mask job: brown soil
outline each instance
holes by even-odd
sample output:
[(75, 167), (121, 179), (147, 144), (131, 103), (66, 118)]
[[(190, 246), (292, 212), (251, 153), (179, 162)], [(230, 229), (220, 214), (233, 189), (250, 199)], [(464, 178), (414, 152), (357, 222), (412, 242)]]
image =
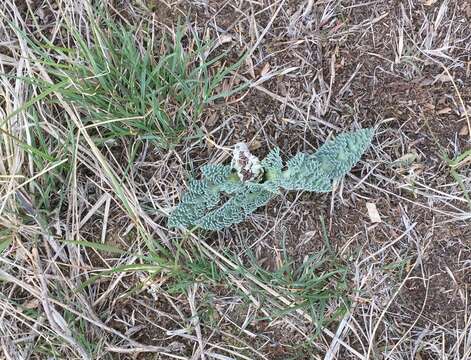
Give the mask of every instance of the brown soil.
[[(366, 258), (385, 247), (404, 233), (407, 224), (416, 224), (413, 232), (373, 259), (370, 266), (387, 269), (404, 259), (402, 271), (386, 271), (384, 284), (374, 277), (357, 295), (384, 304), (399, 286), (411, 265), (418, 262), (385, 317), (394, 320), (394, 314), (401, 313), (398, 329), (406, 331), (409, 327), (461, 329), (470, 310), (467, 300), (471, 295), (471, 228), (469, 223), (449, 221), (440, 211), (450, 211), (450, 206), (401, 187), (406, 181), (422, 183), (431, 188), (449, 191), (445, 185), (455, 183), (442, 156), (443, 150), (451, 159), (471, 147), (462, 103), (471, 104), (471, 51), (465, 47), (471, 36), (471, 32), (457, 25), (460, 21), (470, 22), (471, 5), (454, 6), (456, 17), (445, 17), (455, 31), (452, 36), (465, 39), (449, 51), (450, 58), (458, 59), (469, 67), (453, 66), (458, 63), (442, 58), (454, 81), (448, 77), (442, 66), (424, 56), (412, 43), (424, 41), (420, 28), (424, 15), (437, 14), (441, 2), (428, 6), (418, 5), (408, 13), (412, 25), (405, 25), (407, 46), (402, 59), (396, 60), (398, 21), (402, 16), (403, 1), (379, 1), (369, 6), (357, 1), (342, 1), (335, 7), (336, 17), (324, 19), (327, 1), (315, 1), (312, 10), (303, 17), (306, 1), (287, 1), (247, 63), (230, 81), (241, 81), (238, 75), (248, 78), (260, 75), (266, 65), (272, 70), (294, 68), (289, 74), (275, 76), (259, 85), (271, 94), (255, 88), (233, 96), (225, 103), (211, 104), (200, 120), (213, 142), (229, 146), (241, 141), (250, 142), (256, 154), (262, 157), (274, 146), (279, 146), (285, 160), (300, 151), (312, 152), (330, 136), (344, 130), (379, 125), (372, 149), (352, 171), (354, 178), (346, 177), (334, 194), (284, 194), (245, 222), (232, 228), (209, 236), (210, 245), (241, 255), (240, 260), (247, 263), (246, 250), (252, 246), (261, 267), (274, 272), (279, 264), (280, 248), (285, 247), (288, 256), (297, 264), (330, 244), (341, 260), (352, 268), (356, 258)], [(114, 1), (118, 17), (130, 20), (153, 15), (159, 24), (174, 26), (186, 16), (197, 31), (215, 37), (230, 33), (233, 40), (217, 51), (231, 49), (229, 61), (235, 61), (241, 53), (250, 49), (271, 20), (277, 5), (267, 8), (273, 2), (223, 1), (180, 2), (172, 8), (148, 0), (141, 9), (126, 1)], [(107, 324), (123, 332), (130, 328), (113, 318), (127, 319), (135, 330), (130, 337), (144, 344), (169, 346), (167, 335), (158, 327), (173, 328), (172, 320), (148, 309), (157, 308), (163, 313), (174, 314), (174, 310), (166, 299), (153, 300), (145, 291), (128, 302), (125, 297), (114, 302), (116, 313), (107, 320)], [(259, 335), (254, 339), (240, 335), (269, 359), (314, 359), (313, 352), (323, 357), (325, 346), (296, 347), (306, 340), (284, 323), (271, 324), (268, 320), (257, 318), (246, 329)], [(184, 155), (194, 170), (206, 163), (215, 151), (211, 144), (203, 142)], [(218, 306), (236, 323), (244, 322), (245, 308), (207, 302), (207, 309)], [(84, 237), (93, 240), (101, 228), (101, 215), (90, 220), (83, 229)], [(116, 234), (129, 224), (119, 219), (119, 210), (112, 204), (109, 227)], [(375, 203), (382, 219), (380, 224), (371, 224), (366, 207), (366, 202)], [(440, 48), (448, 28), (442, 25), (431, 40), (434, 48)], [(178, 338), (179, 355), (191, 357), (193, 344)], [(414, 153), (412, 164), (396, 165), (392, 162)], [(230, 343), (231, 339), (219, 332), (210, 339), (214, 342)], [(126, 239), (110, 237), (112, 245), (125, 249)], [(233, 291), (215, 286), (213, 292), (223, 297)], [(468, 204), (451, 199), (449, 203), (459, 209), (466, 209)], [(189, 318), (192, 312), (175, 298), (182, 313)], [(103, 266), (102, 261), (90, 252), (91, 262)], [(143, 353), (134, 359), (154, 359), (154, 355)], [(307, 334), (314, 328), (297, 322)], [(150, 152), (145, 160), (151, 162), (158, 154)], [(352, 338), (352, 347), (360, 351), (361, 345)], [(425, 351), (420, 353), (421, 359), (434, 358)], [(155, 220), (165, 226), (165, 217), (158, 215)], [(356, 186), (371, 170), (374, 174), (366, 177), (366, 183)], [(203, 333), (209, 336), (212, 329), (204, 326)], [(450, 192), (460, 194), (456, 183)], [(250, 24), (247, 15), (252, 15), (256, 25)], [(469, 166), (459, 170), (469, 176)], [(136, 306), (136, 299), (149, 306)], [(342, 350), (343, 358), (348, 359), (350, 355)], [(330, 127), (314, 118), (329, 122)], [(380, 326), (378, 333), (388, 330)], [(44, 23), (50, 14), (44, 13)], [(455, 335), (449, 335), (451, 344)]]

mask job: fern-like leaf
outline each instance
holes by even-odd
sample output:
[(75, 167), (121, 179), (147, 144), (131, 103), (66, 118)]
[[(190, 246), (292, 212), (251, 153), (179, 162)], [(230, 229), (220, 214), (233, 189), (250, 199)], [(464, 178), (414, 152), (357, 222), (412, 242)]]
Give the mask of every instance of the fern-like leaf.
[(370, 145), (374, 133), (373, 129), (362, 129), (354, 132), (339, 134), (334, 140), (328, 141), (320, 147), (316, 153), (312, 157), (313, 160), (318, 163), (322, 174), (330, 179), (336, 179), (341, 177), (348, 173), (353, 166), (359, 161), (362, 155)]
[(261, 161), (261, 166), (264, 168), (265, 172), (274, 172), (278, 173), (282, 171), (283, 167), (283, 162), (280, 155), (280, 149), (277, 147), (272, 150), (269, 153), (266, 158)]
[(247, 184), (244, 191), (238, 193), (220, 206), (208, 212), (206, 215), (196, 222), (196, 225), (208, 230), (220, 230), (233, 224), (241, 222), (258, 208), (267, 204), (275, 195), (271, 192), (258, 188), (260, 187), (254, 188)]
[(287, 190), (304, 190), (316, 192), (327, 192), (331, 190), (331, 180), (321, 172), (319, 163), (315, 161), (308, 155), (300, 153), (298, 154), (288, 162), (288, 170), (283, 175), (280, 181), (280, 186)]
[(210, 186), (209, 182), (205, 180), (198, 181), (193, 179), (189, 183), (189, 191), (183, 195), (181, 203), (177, 207), (172, 213), (167, 224), (171, 227), (178, 227), (187, 228), (193, 225), (206, 214), (207, 209), (217, 205), (220, 195), (216, 188)]

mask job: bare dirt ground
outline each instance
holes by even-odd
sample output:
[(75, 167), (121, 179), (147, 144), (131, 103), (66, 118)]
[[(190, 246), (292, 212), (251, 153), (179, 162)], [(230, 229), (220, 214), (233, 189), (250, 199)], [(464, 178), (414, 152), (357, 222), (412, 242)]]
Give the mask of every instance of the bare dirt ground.
[[(182, 274), (172, 268), (146, 267), (142, 258), (151, 247), (113, 192), (101, 167), (81, 158), (76, 169), (75, 190), (80, 196), (45, 216), (57, 239), (64, 233), (79, 241), (97, 242), (106, 237), (106, 244), (133, 254), (115, 254), (108, 248), (81, 247), (78, 243), (66, 245), (64, 254), (48, 245), (33, 245), (41, 231), (34, 222), (25, 223), (4, 210), (1, 225), (14, 230), (14, 243), (1, 254), (2, 305), (0, 313), (0, 342), (6, 359), (85, 358), (147, 359), (470, 359), (471, 351), (470, 289), (471, 283), (471, 153), (471, 2), (454, 0), (364, 1), (267, 0), (189, 1), (107, 1), (105, 7), (117, 22), (151, 22), (155, 35), (182, 24), (219, 43), (213, 54), (230, 51), (218, 64), (235, 63), (243, 53), (249, 54), (240, 68), (230, 73), (220, 86), (229, 88), (250, 80), (250, 87), (206, 107), (197, 125), (204, 136), (198, 141), (192, 132), (171, 150), (140, 146), (133, 169), (123, 177), (136, 215), (152, 236), (152, 245), (164, 247), (162, 258), (186, 259)], [(219, 232), (186, 234), (166, 228), (166, 214), (177, 202), (188, 174), (206, 163), (227, 161), (229, 147), (244, 140), (261, 158), (277, 145), (286, 159), (300, 151), (312, 152), (334, 134), (362, 127), (376, 127), (373, 145), (345, 179), (330, 194), (286, 193), (241, 224)], [(340, 292), (322, 306), (302, 307), (303, 299), (310, 299), (296, 281), (284, 281), (325, 248), (325, 262), (314, 272), (321, 275), (335, 268), (345, 271), (322, 286), (325, 293)], [(65, 8), (59, 1), (16, 2), (18, 14), (31, 29), (54, 32), (53, 23)], [(126, 141), (102, 151), (113, 170), (128, 162), (132, 148)], [(21, 56), (8, 46), (20, 47), (12, 35), (1, 40), (0, 60), (5, 71), (16, 68), (6, 60)], [(374, 204), (382, 221), (373, 223), (366, 204)], [(142, 264), (132, 272), (110, 271), (131, 264)], [(37, 259), (42, 259), (43, 279), (37, 279)], [(77, 0), (75, 17), (79, 20), (82, 2)], [(52, 295), (48, 311), (45, 289)], [(63, 116), (64, 108), (58, 104), (58, 116)], [(90, 281), (100, 271), (107, 275)], [(74, 223), (80, 223), (80, 232), (74, 232)]]

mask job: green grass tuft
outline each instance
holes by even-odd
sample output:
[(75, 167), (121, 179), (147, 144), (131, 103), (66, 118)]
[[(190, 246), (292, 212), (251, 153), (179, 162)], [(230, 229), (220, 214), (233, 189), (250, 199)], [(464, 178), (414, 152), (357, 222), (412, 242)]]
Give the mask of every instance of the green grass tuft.
[[(60, 84), (59, 92), (67, 102), (79, 110), (83, 125), (94, 130), (88, 130), (98, 145), (105, 143), (114, 143), (116, 138), (135, 137), (140, 140), (149, 140), (161, 148), (169, 148), (178, 143), (183, 136), (198, 135), (201, 116), (205, 107), (217, 100), (229, 96), (245, 87), (245, 84), (227, 91), (223, 91), (221, 85), (225, 77), (240, 66), (243, 56), (235, 63), (229, 66), (220, 65), (227, 52), (214, 57), (207, 56), (215, 43), (201, 40), (198, 34), (181, 26), (173, 33), (156, 34), (160, 39), (154, 39), (146, 29), (139, 31), (149, 36), (137, 36), (135, 28), (104, 19), (100, 25), (92, 24), (93, 30), (89, 39), (85, 39), (77, 30), (69, 29), (76, 48), (65, 48), (50, 44), (32, 44), (39, 58), (56, 84)], [(42, 84), (42, 93), (50, 91), (51, 84)], [(55, 103), (55, 97), (48, 100)]]

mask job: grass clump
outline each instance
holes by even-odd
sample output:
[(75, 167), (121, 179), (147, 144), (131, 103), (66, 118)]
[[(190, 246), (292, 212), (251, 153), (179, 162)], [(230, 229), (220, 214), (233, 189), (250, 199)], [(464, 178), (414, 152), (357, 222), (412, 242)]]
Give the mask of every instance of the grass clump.
[[(79, 110), (84, 127), (96, 129), (89, 131), (97, 145), (107, 142), (112, 144), (116, 138), (134, 136), (141, 140), (150, 140), (159, 147), (168, 148), (178, 143), (183, 136), (198, 132), (199, 127), (198, 123), (205, 107), (217, 100), (228, 96), (244, 87), (244, 85), (228, 91), (221, 90), (222, 82), (229, 72), (237, 69), (241, 61), (229, 66), (220, 65), (227, 52), (210, 58), (211, 51), (214, 47), (212, 42), (201, 39), (197, 33), (179, 25), (175, 32), (150, 35), (151, 29), (136, 29), (132, 26), (120, 24), (108, 19), (90, 24), (93, 30), (86, 39), (76, 29), (70, 31), (76, 48), (66, 48), (50, 44), (35, 44), (34, 48), (38, 51), (39, 57), (56, 84), (62, 84), (58, 90), (65, 100)], [(48, 91), (51, 85), (45, 84), (42, 91)]]
[[(278, 257), (271, 269), (261, 264), (257, 257), (251, 250), (247, 251), (247, 262), (246, 266), (240, 265), (239, 271), (243, 274), (246, 272), (252, 274), (256, 281), (262, 284), (267, 284), (277, 294), (278, 304), (274, 303), (266, 289), (262, 287), (258, 293), (261, 299), (267, 299), (266, 303), (272, 307), (271, 315), (275, 318), (298, 313), (310, 318), (314, 328), (310, 336), (312, 340), (321, 334), (322, 330), (339, 320), (349, 310), (351, 290), (349, 286), (352, 274), (347, 264), (343, 262), (332, 248), (328, 237), (325, 233), (323, 237), (324, 244), (316, 253), (306, 254), (301, 263), (290, 255), (283, 239), (280, 244)], [(289, 299), (289, 301), (282, 301), (282, 299)]]

